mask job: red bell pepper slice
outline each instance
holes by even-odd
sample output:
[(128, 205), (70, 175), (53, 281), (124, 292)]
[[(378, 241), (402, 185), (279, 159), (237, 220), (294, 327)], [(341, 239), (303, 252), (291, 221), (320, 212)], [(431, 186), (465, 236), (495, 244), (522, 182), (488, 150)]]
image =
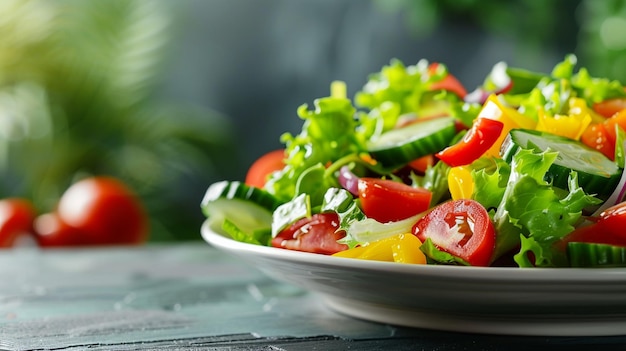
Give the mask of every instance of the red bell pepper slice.
[(467, 165), (480, 157), (487, 152), (498, 139), (504, 127), (502, 122), (490, 118), (480, 117), (475, 120), (471, 128), (461, 141), (435, 154), (440, 160), (453, 167)]
[[(448, 72), (446, 76), (441, 80), (433, 83), (429, 88), (431, 90), (445, 90), (454, 93), (462, 99), (464, 99), (467, 94), (467, 90), (465, 88), (455, 76)], [(434, 75), (439, 65), (438, 63), (432, 63), (429, 67), (429, 72)]]

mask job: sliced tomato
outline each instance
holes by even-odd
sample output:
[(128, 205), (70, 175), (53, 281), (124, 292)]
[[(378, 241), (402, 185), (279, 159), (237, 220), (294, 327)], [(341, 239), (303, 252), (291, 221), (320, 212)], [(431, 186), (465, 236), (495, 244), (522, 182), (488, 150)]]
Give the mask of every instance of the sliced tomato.
[(504, 127), (503, 123), (497, 120), (482, 117), (475, 120), (471, 129), (467, 132), (462, 140), (455, 144), (435, 154), (440, 160), (453, 167), (467, 165), (471, 163), (487, 152), (494, 144), (500, 136)]
[(445, 202), (435, 207), (417, 222), (413, 228), (413, 233), (423, 242), (430, 238), (433, 244), (439, 249), (462, 259), (474, 266), (489, 266), (495, 247), (495, 229), (485, 208), (479, 203), (473, 200), (462, 199)]
[(406, 184), (391, 180), (363, 177), (358, 180), (358, 194), (362, 210), (367, 217), (372, 218), (379, 222), (383, 223), (402, 220), (422, 212), (428, 209), (432, 198), (432, 194), (429, 190), (422, 188), (410, 186)]
[(558, 245), (565, 244), (562, 246), (563, 250), (568, 242), (578, 242), (591, 243), (606, 244), (618, 246), (626, 246), (626, 231), (623, 229), (626, 228), (626, 201), (605, 209), (597, 218), (591, 218), (595, 222), (590, 225), (578, 228), (571, 233), (564, 237)]
[(608, 138), (615, 143), (617, 139), (616, 130), (617, 126), (623, 130), (626, 130), (626, 110), (624, 110), (616, 113), (611, 117), (606, 119), (603, 123), (605, 127)]
[(339, 230), (339, 219), (336, 213), (330, 212), (328, 213), (315, 214), (308, 218), (303, 218), (280, 232), (271, 242), (271, 246), (285, 249), (330, 255), (340, 251), (348, 249), (347, 245), (336, 242), (346, 235), (345, 231)]
[(621, 111), (626, 109), (626, 97), (621, 97), (619, 98), (614, 98), (605, 100), (594, 104), (592, 108), (597, 113), (603, 116), (608, 118)]
[(275, 171), (281, 170), (285, 165), (284, 161), (285, 157), (285, 149), (277, 149), (269, 152), (263, 155), (255, 161), (253, 163), (248, 170), (245, 180), (245, 184), (260, 188), (264, 187), (268, 179), (269, 175)]
[[(455, 76), (448, 72), (446, 76), (441, 80), (433, 83), (429, 88), (431, 90), (445, 90), (454, 93), (462, 99), (464, 99), (467, 94), (467, 90), (465, 88)], [(432, 75), (438, 69), (439, 63), (432, 63), (429, 67), (429, 71)]]
[(585, 130), (581, 136), (581, 142), (590, 147), (601, 152), (607, 157), (612, 160), (614, 160), (615, 154), (615, 139), (611, 137), (614, 133), (612, 134), (607, 131), (607, 126), (603, 123), (595, 123), (588, 126)]

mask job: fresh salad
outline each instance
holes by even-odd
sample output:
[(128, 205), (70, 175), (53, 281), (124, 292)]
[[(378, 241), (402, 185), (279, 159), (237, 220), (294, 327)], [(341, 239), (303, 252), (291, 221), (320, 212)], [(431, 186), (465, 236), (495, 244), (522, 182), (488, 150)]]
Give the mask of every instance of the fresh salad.
[(577, 68), (577, 57), (568, 54), (549, 74), (510, 67), (502, 61), (494, 65), (482, 84), (469, 92), (443, 64), (424, 60), (408, 66), (397, 59), (370, 76), (366, 84), (350, 100), (344, 82), (331, 82), (331, 96), (315, 99), (311, 108), (305, 103), (296, 110), (303, 123), (300, 134), (284, 133), (280, 139), (284, 146), (257, 159), (243, 181), (221, 181), (210, 185), (200, 205), (211, 229), (240, 242), (339, 257), (416, 264), (525, 267), (626, 267), (626, 176), (624, 171), (626, 132), (626, 92), (621, 82), (591, 76), (586, 68)]

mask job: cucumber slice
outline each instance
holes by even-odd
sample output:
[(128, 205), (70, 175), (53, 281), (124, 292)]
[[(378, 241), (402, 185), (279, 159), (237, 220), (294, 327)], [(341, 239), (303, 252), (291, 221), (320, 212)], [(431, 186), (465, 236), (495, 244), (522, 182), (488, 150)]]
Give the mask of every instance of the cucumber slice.
[(569, 242), (567, 248), (567, 252), (571, 267), (626, 267), (626, 247), (604, 244), (575, 242)]
[(234, 225), (240, 231), (252, 237), (259, 233), (269, 233), (271, 229), (273, 211), (281, 204), (273, 195), (263, 190), (255, 187), (251, 187), (237, 181), (220, 181), (210, 185), (201, 203), (201, 208), (203, 212), (208, 219), (210, 228), (216, 232), (228, 235), (223, 225), (228, 222), (230, 226)]
[(519, 148), (529, 149), (530, 148), (540, 151), (550, 150), (558, 152), (557, 158), (546, 174), (545, 180), (562, 189), (568, 189), (568, 178), (571, 170), (577, 171), (579, 184), (588, 194), (595, 194), (600, 198), (606, 198), (612, 193), (619, 182), (622, 170), (618, 165), (599, 152), (577, 141), (549, 133), (532, 130), (516, 129), (510, 131), (501, 148), (501, 156), (509, 163)]
[(449, 145), (456, 134), (455, 119), (452, 117), (440, 117), (416, 122), (401, 128), (391, 130), (382, 134), (378, 139), (368, 142), (367, 149), (371, 156), (385, 167), (390, 169), (400, 167), (417, 158), (431, 154), (440, 151)]

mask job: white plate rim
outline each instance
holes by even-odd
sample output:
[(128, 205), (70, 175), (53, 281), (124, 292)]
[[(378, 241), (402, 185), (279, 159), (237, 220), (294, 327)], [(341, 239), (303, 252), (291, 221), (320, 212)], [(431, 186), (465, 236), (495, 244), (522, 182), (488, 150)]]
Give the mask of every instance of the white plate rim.
[(249, 254), (272, 259), (296, 262), (302, 264), (311, 264), (346, 269), (371, 271), (426, 276), (434, 275), (463, 280), (470, 280), (480, 279), (484, 281), (521, 282), (581, 283), (626, 284), (626, 268), (528, 268), (506, 267), (473, 267), (446, 265), (425, 265), (401, 264), (390, 262), (374, 261), (337, 257), (271, 247), (240, 242), (212, 230), (207, 221), (202, 224), (201, 235), (206, 242), (218, 248), (242, 255)]

